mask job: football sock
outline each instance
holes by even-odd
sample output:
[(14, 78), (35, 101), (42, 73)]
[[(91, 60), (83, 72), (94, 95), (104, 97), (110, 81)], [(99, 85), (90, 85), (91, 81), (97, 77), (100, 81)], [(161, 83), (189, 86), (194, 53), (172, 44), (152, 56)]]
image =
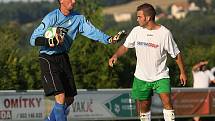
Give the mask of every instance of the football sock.
[(67, 121), (67, 116), (65, 114), (65, 105), (64, 104), (60, 104), (56, 102), (54, 108), (54, 113), (56, 120), (57, 121)]
[(171, 110), (163, 109), (163, 112), (165, 121), (175, 121), (175, 119), (174, 110)]
[(151, 121), (151, 112), (149, 111), (145, 113), (140, 113), (140, 121)]

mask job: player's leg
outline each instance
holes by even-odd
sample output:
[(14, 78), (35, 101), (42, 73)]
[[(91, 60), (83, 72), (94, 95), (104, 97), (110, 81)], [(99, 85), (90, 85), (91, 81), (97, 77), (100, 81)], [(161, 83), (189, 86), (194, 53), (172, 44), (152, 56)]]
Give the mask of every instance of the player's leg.
[(156, 82), (156, 83), (154, 87), (155, 87), (156, 91), (159, 95), (163, 105), (163, 109), (164, 107), (163, 112), (165, 121), (175, 121), (175, 117), (173, 107), (171, 100), (171, 94), (170, 96), (171, 92), (170, 81), (169, 79), (162, 79), (157, 81)]
[[(65, 108), (65, 112), (66, 116), (68, 116), (70, 111), (71, 105), (74, 101), (74, 96), (77, 95), (77, 91), (75, 90), (76, 91), (72, 90), (74, 91), (69, 90), (71, 89), (69, 88), (66, 89), (71, 91), (68, 91), (66, 93)], [(73, 89), (74, 89), (74, 88), (73, 87)], [(75, 87), (75, 89), (76, 89), (76, 88)], [(72, 94), (72, 92), (73, 92), (73, 93)]]
[(175, 117), (173, 107), (171, 102), (170, 93), (161, 93), (160, 96), (161, 100), (163, 104), (164, 109), (163, 110), (164, 117), (165, 121), (175, 121)]
[(151, 100), (141, 100), (143, 101), (139, 100), (136, 100), (136, 106), (137, 112), (140, 117), (140, 120), (143, 121), (151, 121), (151, 113), (150, 108), (151, 104)]
[(65, 104), (64, 106), (65, 102), (65, 94), (64, 93), (60, 93), (60, 94), (55, 95), (55, 101), (56, 101), (53, 109), (56, 121), (67, 121), (67, 118), (65, 114)]
[(51, 112), (46, 121), (61, 121), (62, 118), (62, 121), (67, 121), (65, 113), (65, 110), (66, 108), (64, 104), (65, 102), (65, 95), (64, 93), (60, 93), (60, 94), (55, 95), (55, 104)]
[(64, 99), (65, 101), (65, 95), (64, 93), (60, 93), (60, 94), (55, 95), (55, 101), (56, 101), (54, 106), (50, 114), (46, 120), (47, 121), (67, 121), (67, 119), (65, 113), (65, 108), (64, 101), (65, 103)]
[(142, 80), (140, 80), (135, 77), (133, 82), (132, 91), (132, 98), (136, 100), (136, 105), (137, 113), (141, 121), (151, 121), (151, 114), (150, 109), (151, 103), (152, 89), (149, 82), (146, 82)]
[(159, 95), (161, 99), (163, 106), (164, 109), (169, 110), (173, 110), (173, 106), (172, 106), (170, 93), (160, 93)]
[(74, 101), (74, 97), (66, 97), (65, 106), (65, 113), (68, 117), (70, 111), (71, 105)]
[(50, 121), (67, 121), (64, 111), (65, 109), (64, 102), (65, 104), (65, 96), (63, 86), (60, 77), (60, 73), (59, 69), (58, 60), (61, 60), (59, 55), (55, 55), (51, 56), (44, 54), (40, 54), (39, 58), (40, 62), (40, 64), (42, 75), (41, 73), (44, 91), (46, 96), (49, 96), (54, 95), (55, 97), (55, 104), (47, 120)]
[(69, 60), (69, 56), (66, 54), (63, 55), (64, 57), (63, 61), (62, 59), (63, 63), (61, 65), (61, 70), (63, 70), (62, 74), (61, 75), (61, 80), (63, 80), (62, 83), (63, 83), (63, 87), (65, 91), (66, 100), (65, 101), (65, 113), (68, 117), (68, 115), (70, 111), (70, 106), (74, 101), (74, 96), (78, 95), (77, 94), (77, 91), (73, 75), (71, 65)]

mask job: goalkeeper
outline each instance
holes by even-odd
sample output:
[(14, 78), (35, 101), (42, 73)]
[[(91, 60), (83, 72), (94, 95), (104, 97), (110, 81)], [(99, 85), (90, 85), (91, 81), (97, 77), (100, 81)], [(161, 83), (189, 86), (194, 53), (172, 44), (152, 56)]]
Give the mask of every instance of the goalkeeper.
[(45, 16), (40, 25), (33, 32), (29, 43), (33, 46), (40, 46), (39, 59), (41, 70), (41, 74), (42, 82), (44, 90), (46, 96), (54, 95), (55, 99), (55, 104), (49, 116), (45, 121), (67, 121), (67, 115), (66, 115), (68, 107), (73, 103), (74, 97), (77, 93), (76, 86), (73, 78), (72, 69), (70, 63), (68, 54), (67, 54), (72, 43), (75, 39), (77, 34), (79, 33), (93, 40), (98, 41), (105, 44), (111, 44), (116, 42), (120, 39), (119, 34), (113, 37), (107, 35), (102, 32), (96, 28), (82, 15), (73, 11), (75, 4), (75, 0), (58, 0), (60, 8), (56, 9)]

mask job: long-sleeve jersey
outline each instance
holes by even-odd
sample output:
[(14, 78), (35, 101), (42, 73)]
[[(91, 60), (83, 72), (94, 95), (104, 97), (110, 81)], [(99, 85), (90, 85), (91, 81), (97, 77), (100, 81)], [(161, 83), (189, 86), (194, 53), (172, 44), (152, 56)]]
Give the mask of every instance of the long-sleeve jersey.
[(61, 45), (52, 48), (45, 46), (41, 46), (40, 51), (40, 53), (45, 53), (49, 55), (61, 53), (66, 52), (68, 52), (69, 48), (71, 47), (72, 43), (75, 39), (77, 35), (77, 33), (79, 33), (93, 40), (98, 41), (99, 41), (105, 44), (109, 44), (108, 39), (111, 37), (107, 35), (102, 32), (98, 29), (93, 26), (84, 16), (79, 14), (80, 13), (72, 12), (67, 16), (64, 16), (59, 9), (55, 9), (55, 10), (46, 15), (43, 19), (41, 23), (34, 31), (30, 39), (30, 44), (33, 46), (35, 46), (35, 39), (38, 37), (44, 37), (44, 35), (46, 31), (49, 27), (62, 27), (68, 29), (68, 31), (64, 38), (64, 43)]

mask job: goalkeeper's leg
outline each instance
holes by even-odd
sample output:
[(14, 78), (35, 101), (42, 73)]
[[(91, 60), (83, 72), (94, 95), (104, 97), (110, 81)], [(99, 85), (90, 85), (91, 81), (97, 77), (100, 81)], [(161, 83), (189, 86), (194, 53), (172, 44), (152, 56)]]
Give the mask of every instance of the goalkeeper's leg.
[(74, 97), (66, 97), (65, 108), (65, 113), (68, 117), (70, 110), (72, 102), (73, 104), (74, 98)]
[[(70, 111), (71, 105), (73, 103), (74, 99), (73, 97), (66, 97), (65, 100), (65, 105), (64, 103), (65, 107), (65, 115), (68, 116)], [(54, 108), (53, 108), (50, 114), (45, 121), (56, 121), (55, 115), (54, 112)]]

